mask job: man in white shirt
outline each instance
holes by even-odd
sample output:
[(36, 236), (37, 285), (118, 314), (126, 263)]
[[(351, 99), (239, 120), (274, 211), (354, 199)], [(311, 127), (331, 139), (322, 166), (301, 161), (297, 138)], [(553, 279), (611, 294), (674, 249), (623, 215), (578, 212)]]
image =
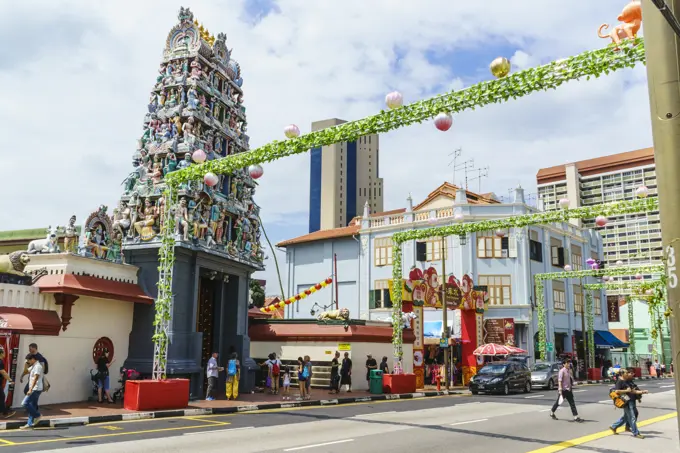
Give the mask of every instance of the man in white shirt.
[(43, 390), (43, 369), (42, 365), (35, 354), (28, 354), (26, 357), (29, 373), (28, 391), (22, 403), (28, 414), (27, 424), (21, 427), (23, 429), (29, 429), (37, 426), (41, 418), (41, 414), (37, 411), (39, 397)]
[(214, 352), (208, 362), (207, 366), (206, 375), (208, 379), (208, 385), (206, 395), (206, 401), (212, 401), (215, 399), (213, 393), (218, 385), (218, 380), (219, 372), (224, 370), (220, 367), (219, 367), (217, 362), (218, 354), (217, 352)]

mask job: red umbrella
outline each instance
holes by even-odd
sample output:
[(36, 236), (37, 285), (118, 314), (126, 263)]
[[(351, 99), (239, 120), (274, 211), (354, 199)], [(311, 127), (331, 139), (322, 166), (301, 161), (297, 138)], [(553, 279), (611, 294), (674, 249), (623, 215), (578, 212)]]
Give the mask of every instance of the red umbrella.
[(507, 347), (502, 345), (490, 343), (491, 344), (486, 344), (479, 347), (473, 352), (473, 355), (482, 356), (502, 356), (512, 354)]
[(504, 346), (508, 349), (510, 354), (527, 354), (527, 351), (517, 347), (509, 345), (506, 345), (508, 346)]

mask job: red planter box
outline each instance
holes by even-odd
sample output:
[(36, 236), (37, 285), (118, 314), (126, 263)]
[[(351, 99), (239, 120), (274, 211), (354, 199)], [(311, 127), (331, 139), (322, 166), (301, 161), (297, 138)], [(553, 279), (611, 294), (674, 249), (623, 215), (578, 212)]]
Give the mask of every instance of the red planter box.
[(124, 406), (125, 410), (138, 411), (181, 409), (188, 407), (190, 390), (190, 381), (187, 379), (171, 379), (167, 380), (132, 380), (126, 381), (125, 391)]
[(390, 394), (415, 393), (416, 389), (416, 374), (402, 374), (398, 375), (390, 374), (383, 374), (383, 392)]
[(642, 369), (639, 367), (635, 367), (634, 370), (634, 377), (639, 378), (643, 377), (642, 376)]
[(601, 380), (602, 376), (601, 368), (588, 368), (588, 380)]

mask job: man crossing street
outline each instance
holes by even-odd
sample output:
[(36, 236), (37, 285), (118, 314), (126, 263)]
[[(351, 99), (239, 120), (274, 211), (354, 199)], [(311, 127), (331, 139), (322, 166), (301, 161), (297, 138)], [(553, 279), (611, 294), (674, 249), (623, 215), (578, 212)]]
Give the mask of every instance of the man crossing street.
[(573, 394), (573, 386), (574, 382), (571, 370), (571, 363), (568, 359), (564, 359), (562, 369), (560, 369), (558, 376), (558, 397), (550, 412), (550, 416), (553, 420), (557, 420), (555, 413), (562, 401), (565, 400), (569, 403), (575, 422), (580, 422), (584, 421), (579, 416), (576, 407)]

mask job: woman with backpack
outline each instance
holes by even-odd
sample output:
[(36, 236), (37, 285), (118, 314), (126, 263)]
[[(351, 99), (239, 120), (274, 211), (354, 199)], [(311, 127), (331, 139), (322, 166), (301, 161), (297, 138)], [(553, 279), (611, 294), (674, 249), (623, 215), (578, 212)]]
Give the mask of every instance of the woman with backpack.
[(240, 372), (240, 363), (237, 358), (238, 356), (235, 351), (231, 356), (227, 366), (226, 396), (227, 400), (233, 399), (235, 400), (238, 396), (238, 392)]
[(109, 368), (115, 359), (108, 360), (108, 349), (104, 348), (101, 355), (97, 361), (97, 373), (96, 377), (98, 381), (98, 402), (103, 404), (102, 393), (102, 389), (107, 399), (108, 403), (112, 404), (114, 402), (110, 394), (110, 383)]
[(309, 376), (308, 370), (302, 357), (298, 357), (298, 367), (297, 371), (298, 377), (298, 381), (300, 393), (299, 401), (306, 399), (306, 382)]

